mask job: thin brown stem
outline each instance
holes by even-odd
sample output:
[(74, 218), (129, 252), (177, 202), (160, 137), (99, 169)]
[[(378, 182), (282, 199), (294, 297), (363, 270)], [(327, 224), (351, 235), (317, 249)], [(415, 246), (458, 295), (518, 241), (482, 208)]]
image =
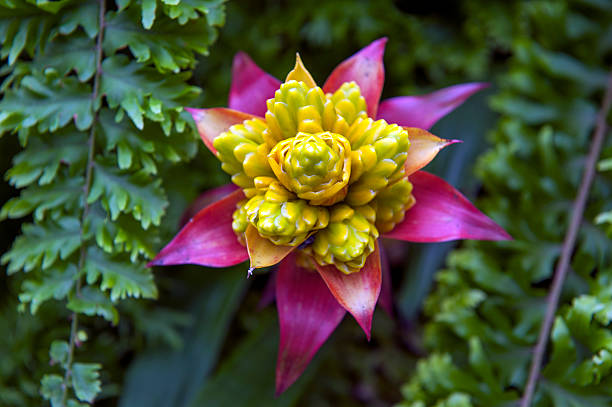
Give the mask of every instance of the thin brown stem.
[[(90, 207), (87, 199), (89, 195), (92, 181), (96, 136), (96, 125), (98, 117), (98, 105), (99, 89), (102, 70), (101, 65), (103, 56), (102, 45), (105, 21), (104, 19), (106, 9), (105, 0), (99, 0), (99, 30), (96, 43), (96, 71), (94, 76), (94, 80), (92, 96), (92, 104), (94, 111), (94, 119), (91, 126), (88, 142), (88, 156), (85, 181), (83, 188), (83, 209), (80, 230), (81, 244), (78, 267), (78, 276), (75, 285), (75, 294), (79, 297), (81, 288), (82, 280), (81, 276), (83, 271), (87, 254), (87, 248), (85, 242), (85, 230), (84, 226), (89, 214)], [(77, 339), (78, 331), (78, 313), (73, 312), (71, 316), (71, 325), (68, 354), (62, 392), (62, 406), (65, 407), (67, 402), (69, 382), (72, 371), (72, 366)]]
[(564, 239), (560, 258), (555, 269), (552, 286), (547, 302), (546, 312), (541, 327), (537, 343), (534, 349), (527, 384), (519, 407), (530, 407), (535, 391), (548, 341), (555, 316), (563, 284), (567, 275), (571, 258), (575, 245), (591, 185), (595, 175), (596, 164), (600, 154), (607, 128), (606, 120), (612, 101), (612, 74), (611, 72), (601, 107), (598, 113), (596, 125), (589, 152), (585, 164), (585, 168), (577, 196), (573, 204), (572, 213), (569, 226)]

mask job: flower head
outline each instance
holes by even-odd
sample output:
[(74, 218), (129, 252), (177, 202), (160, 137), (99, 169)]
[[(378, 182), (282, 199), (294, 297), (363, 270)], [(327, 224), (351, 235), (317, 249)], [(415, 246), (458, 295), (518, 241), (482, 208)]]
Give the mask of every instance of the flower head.
[(263, 72), (244, 54), (236, 55), (229, 103), (230, 108), (190, 109), (204, 143), (216, 154), (236, 188), (213, 191), (212, 195), (225, 197), (198, 212), (151, 263), (158, 265), (189, 263), (220, 267), (233, 265), (250, 258), (251, 267), (263, 267), (278, 264), (276, 287), (281, 333), (277, 371), (277, 392), (282, 392), (300, 375), (314, 354), (342, 319), (346, 311), (351, 313), (369, 337), (373, 310), (379, 297), (383, 275), (378, 239), (380, 235), (407, 241), (432, 242), (464, 238), (498, 240), (510, 238), (505, 231), (479, 211), (457, 191), (438, 177), (419, 171), (444, 147), (455, 142), (438, 138), (425, 129), (481, 88), (482, 84), (459, 85), (422, 96), (393, 98), (379, 103), (384, 75), (382, 59), (386, 38), (371, 44), (338, 66), (322, 87), (318, 86), (298, 56), (294, 68), (283, 83)]
[[(232, 181), (242, 189), (248, 199), (235, 209), (233, 228), (239, 239), (251, 246), (258, 243), (243, 237), (249, 225), (257, 230), (254, 239), (265, 238), (277, 246), (300, 246), (312, 235), (312, 244), (300, 249), (321, 266), (332, 265), (346, 274), (360, 271), (369, 255), (373, 252), (379, 225), (387, 232), (403, 219), (406, 211), (415, 201), (411, 194), (412, 187), (404, 167), (410, 146), (409, 131), (401, 126), (368, 117), (367, 103), (355, 81), (343, 82), (337, 90), (325, 93), (313, 80), (298, 55), (295, 67), (267, 102), (264, 119), (253, 118), (234, 125), (213, 139), (212, 143), (222, 164), (222, 168), (232, 176)], [(266, 262), (258, 262), (252, 254), (252, 266), (266, 266)]]

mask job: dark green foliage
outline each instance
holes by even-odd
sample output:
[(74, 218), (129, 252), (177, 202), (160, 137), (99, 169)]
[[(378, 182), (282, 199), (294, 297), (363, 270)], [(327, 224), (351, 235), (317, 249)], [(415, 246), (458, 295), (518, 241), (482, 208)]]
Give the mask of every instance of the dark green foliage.
[[(25, 217), (21, 233), (1, 259), (20, 286), (19, 301), (33, 313), (52, 308), (63, 318), (64, 330), (53, 337), (47, 357), (36, 357), (36, 363), (50, 362), (56, 366), (31, 372), (25, 393), (1, 392), (10, 405), (41, 405), (31, 381), (41, 380), (40, 394), (55, 407), (89, 405), (99, 396), (106, 380), (105, 365), (113, 371), (119, 355), (97, 359), (95, 353), (82, 354), (79, 348), (87, 339), (86, 330), (98, 330), (97, 323), (79, 316), (99, 316), (117, 326), (119, 322), (118, 302), (127, 298), (156, 298), (159, 292), (146, 263), (154, 254), (168, 202), (161, 179), (153, 176), (163, 167), (193, 158), (198, 144), (181, 108), (196, 99), (201, 89), (187, 84), (197, 54), (206, 53), (224, 19), (224, 1), (139, 1), (26, 1), (0, 0), (0, 33), (3, 83), (0, 104), (0, 137), (18, 137), (23, 149), (13, 158), (13, 165), (5, 177), (21, 194), (6, 201), (0, 213), (0, 219)], [(179, 317), (170, 313), (167, 322), (159, 322), (158, 332), (169, 338)], [(11, 375), (23, 375), (18, 364), (2, 370), (2, 383)], [(90, 351), (108, 342), (102, 334), (89, 345)], [(7, 341), (15, 347), (26, 335)], [(136, 310), (144, 305), (135, 302), (130, 313), (145, 312)], [(66, 318), (71, 311), (72, 325)], [(40, 321), (32, 326), (40, 330)]]
[[(80, 406), (95, 397), (95, 405), (222, 405), (385, 406), (401, 400), (400, 384), (413, 374), (403, 391), (408, 406), (515, 406), (526, 377), (530, 353), (537, 336), (549, 282), (580, 175), (610, 59), (610, 15), (605, 1), (457, 2), (235, 0), (228, 4), (228, 22), (210, 55), (196, 62), (196, 54), (206, 54), (225, 18), (222, 0), (109, 0), (104, 18), (101, 70), (97, 69), (96, 46), (100, 33), (98, 1), (0, 0), (1, 77), (0, 126), (0, 167), (15, 190), (2, 186), (3, 249), (23, 222), (22, 232), (4, 258), (11, 277), (2, 280), (0, 359), (0, 405), (39, 406), (41, 394), (57, 405)], [(199, 192), (227, 181), (216, 159), (200, 145), (181, 106), (226, 106), (232, 54), (246, 50), (259, 65), (282, 80), (292, 66), (297, 51), (320, 84), (338, 62), (380, 36), (388, 36), (384, 97), (421, 93), (465, 81), (490, 80), (493, 88), (440, 122), (432, 131), (441, 137), (464, 139), (463, 145), (449, 147), (428, 168), (469, 193), (480, 187), (470, 171), (475, 156), (488, 148), (483, 136), (496, 117), (485, 105), (487, 95), (495, 94), (492, 105), (502, 116), (491, 138), (496, 147), (479, 160), (478, 173), (488, 193), (478, 206), (504, 224), (517, 239), (509, 244), (466, 244), (452, 254), (424, 311), (431, 320), (425, 330), (426, 348), (432, 353), (415, 367), (415, 355), (421, 355), (421, 330), (414, 318), (450, 245), (390, 245), (400, 324), (377, 311), (370, 343), (348, 316), (295, 385), (281, 398), (272, 397), (278, 333), (272, 310), (256, 311), (266, 281), (263, 275), (246, 282), (243, 269), (159, 268), (154, 275), (143, 265), (176, 233), (182, 210)], [(538, 406), (606, 406), (610, 404), (610, 239), (612, 228), (610, 176), (612, 148), (606, 148), (556, 323), (537, 398)], [(89, 163), (93, 171), (88, 192), (84, 191)], [(87, 142), (93, 129), (96, 138), (92, 156)], [(71, 332), (72, 312), (78, 315), (78, 329)], [(68, 360), (71, 337), (75, 339), (73, 361)], [(68, 402), (62, 403), (64, 385), (68, 384)]]
[[(476, 171), (486, 187), (487, 197), (481, 201), (482, 207), (504, 225), (516, 240), (500, 244), (470, 243), (449, 255), (447, 267), (437, 275), (438, 286), (426, 302), (425, 311), (432, 321), (426, 326), (425, 342), (432, 355), (419, 361), (415, 375), (403, 389), (405, 406), (514, 406), (523, 393), (532, 352), (542, 322), (550, 281), (568, 225), (572, 202), (577, 192), (595, 120), (606, 84), (612, 45), (602, 34), (612, 29), (612, 11), (606, 2), (568, 1), (564, 2), (523, 2), (505, 5), (505, 14), (513, 17), (515, 25), (509, 69), (499, 80), (502, 89), (492, 99), (492, 107), (502, 115), (492, 136), (495, 148), (480, 158)], [(612, 401), (612, 368), (610, 358), (612, 339), (609, 328), (612, 297), (610, 290), (612, 241), (593, 222), (605, 223), (607, 214), (597, 215), (609, 206), (612, 195), (612, 178), (602, 172), (593, 186), (561, 301), (550, 338), (549, 348), (538, 384), (533, 406), (608, 406)]]

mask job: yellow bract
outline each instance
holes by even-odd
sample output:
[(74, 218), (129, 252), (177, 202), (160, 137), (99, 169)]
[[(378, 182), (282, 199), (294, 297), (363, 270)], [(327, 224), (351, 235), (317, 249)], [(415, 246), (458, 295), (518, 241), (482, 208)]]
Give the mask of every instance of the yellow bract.
[(329, 214), (326, 208), (308, 205), (304, 200), (283, 200), (269, 199), (267, 192), (265, 195), (257, 195), (249, 200), (244, 208), (248, 222), (257, 228), (261, 236), (265, 237), (277, 245), (297, 246), (306, 240), (311, 231), (322, 229), (328, 225), (329, 219)]
[(381, 191), (373, 201), (371, 205), (375, 210), (376, 214), (376, 220), (375, 225), (380, 233), (385, 233), (389, 232), (404, 219), (405, 213), (415, 202), (414, 196), (411, 194), (412, 190), (412, 185), (405, 177), (399, 181)]
[(243, 189), (248, 200), (239, 204), (234, 215), (232, 227), (243, 242), (247, 229), (260, 236), (279, 246), (300, 246), (300, 256), (309, 255), (320, 265), (332, 264), (345, 273), (359, 272), (374, 247), (379, 231), (387, 232), (403, 219), (404, 213), (414, 202), (404, 166), (410, 144), (407, 131), (401, 127), (368, 117), (366, 103), (357, 84), (353, 82), (344, 83), (334, 94), (325, 94), (306, 69), (298, 55), (294, 68), (272, 98), (268, 100), (265, 118), (248, 120), (229, 129), (213, 141), (223, 169), (231, 175), (234, 183)]
[(375, 241), (379, 235), (374, 223), (376, 215), (374, 210), (369, 206), (362, 206), (354, 209), (345, 204), (340, 204), (332, 208), (328, 227), (316, 234), (313, 244), (309, 249), (312, 253), (315, 261), (321, 265), (333, 264), (341, 271), (348, 274), (358, 271), (363, 267), (368, 255), (374, 251)]

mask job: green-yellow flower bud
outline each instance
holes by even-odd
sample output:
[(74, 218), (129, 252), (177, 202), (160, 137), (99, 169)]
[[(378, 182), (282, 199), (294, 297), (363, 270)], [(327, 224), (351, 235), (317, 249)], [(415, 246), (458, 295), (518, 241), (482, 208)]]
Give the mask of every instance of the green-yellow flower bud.
[(239, 235), (245, 232), (248, 225), (247, 217), (245, 207), (247, 200), (243, 200), (237, 204), (237, 208), (234, 212), (232, 217), (233, 219), (232, 223), (232, 227), (235, 233)]
[(351, 169), (351, 148), (347, 139), (337, 134), (325, 132), (314, 134), (298, 133), (295, 137), (281, 141), (268, 154), (269, 164), (279, 181), (288, 189), (296, 194), (299, 198), (310, 201), (310, 205), (332, 205), (341, 200), (345, 197)]
[(348, 126), (352, 125), (356, 119), (360, 118), (363, 119), (367, 118), (367, 110), (365, 98), (361, 94), (359, 86), (354, 82), (348, 82), (342, 84), (340, 88), (331, 96), (331, 101), (333, 102), (337, 115), (343, 119)]
[(249, 197), (255, 194), (253, 178), (261, 176), (274, 176), (268, 163), (267, 156), (269, 149), (265, 143), (262, 135), (266, 128), (266, 123), (260, 119), (245, 120), (243, 123), (231, 126), (226, 132), (222, 133), (214, 140), (213, 144), (217, 151), (217, 156), (222, 163), (222, 169), (226, 172), (231, 175), (233, 183), (244, 189), (245, 195)]
[(316, 133), (324, 131), (323, 126), (323, 119), (326, 103), (329, 104), (321, 88), (317, 87), (310, 88), (303, 82), (291, 80), (281, 85), (274, 98), (267, 101), (268, 110), (265, 116), (268, 129), (263, 133), (263, 137), (270, 148), (274, 147), (277, 143), (285, 139), (293, 137), (299, 132)]
[(380, 233), (386, 233), (390, 231), (399, 223), (404, 219), (406, 211), (415, 203), (415, 199), (412, 193), (412, 185), (407, 178), (403, 178), (379, 192), (375, 199), (371, 203), (376, 212), (376, 221), (375, 225)]
[(360, 206), (369, 203), (382, 190), (388, 185), (395, 183), (405, 175), (403, 167), (407, 157), (407, 152), (410, 144), (407, 131), (396, 124), (389, 125), (383, 120), (374, 121), (370, 118), (364, 119), (358, 118), (351, 126), (346, 136), (350, 142), (353, 150), (352, 155), (352, 166), (350, 184), (345, 201), (352, 206)]
[(311, 232), (325, 228), (329, 221), (329, 213), (326, 208), (310, 206), (306, 201), (299, 199), (278, 201), (267, 199), (268, 193), (264, 195), (256, 195), (245, 204), (246, 217), (249, 223), (257, 229), (260, 235), (267, 238), (275, 244), (282, 245), (297, 246), (307, 239)]
[(238, 239), (244, 246), (245, 244), (244, 233), (247, 229), (248, 223), (245, 207), (247, 200), (241, 200), (237, 205), (237, 207), (232, 216), (233, 219), (232, 224), (232, 228)]
[(316, 262), (321, 265), (333, 264), (340, 270), (346, 274), (357, 272), (363, 267), (367, 258), (374, 250), (378, 232), (374, 224), (375, 220), (375, 211), (369, 206), (362, 206), (354, 209), (345, 204), (340, 204), (331, 208), (330, 219), (328, 227), (318, 232), (315, 236), (313, 244), (306, 249), (311, 252)]

